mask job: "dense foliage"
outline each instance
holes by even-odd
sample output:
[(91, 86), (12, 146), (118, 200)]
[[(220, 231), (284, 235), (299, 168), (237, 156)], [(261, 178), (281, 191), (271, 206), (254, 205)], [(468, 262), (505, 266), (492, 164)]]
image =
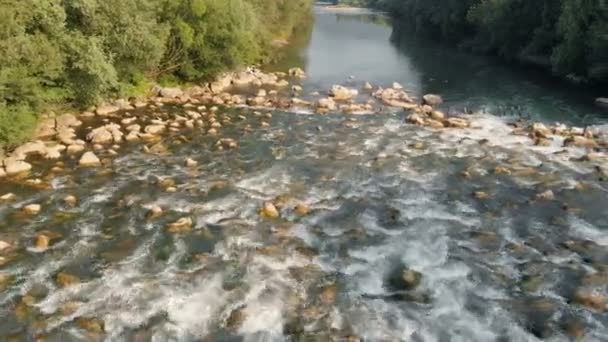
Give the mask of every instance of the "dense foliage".
[(460, 45), (476, 52), (498, 55), (508, 60), (519, 61), (541, 65), (550, 69), (557, 74), (574, 79), (600, 83), (608, 83), (608, 0), (406, 0), (338, 0), (338, 3), (376, 7), (389, 11), (397, 19), (397, 24), (412, 27), (415, 32)]
[(93, 104), (110, 96), (129, 96), (148, 88), (149, 82), (159, 79), (189, 81), (207, 77), (225, 68), (259, 61), (268, 57), (273, 40), (287, 38), (308, 10), (312, 0), (3, 0), (0, 4), (0, 111), (0, 144), (19, 141), (26, 136), (28, 128), (33, 128), (36, 118), (34, 113), (53, 104), (70, 103), (81, 105)]

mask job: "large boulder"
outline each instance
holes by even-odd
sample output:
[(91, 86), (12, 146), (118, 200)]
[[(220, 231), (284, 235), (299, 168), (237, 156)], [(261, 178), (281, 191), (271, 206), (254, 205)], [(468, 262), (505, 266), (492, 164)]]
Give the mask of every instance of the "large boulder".
[(348, 100), (358, 95), (358, 91), (357, 90), (348, 88), (340, 85), (333, 85), (329, 93), (334, 99), (335, 100)]
[(31, 170), (32, 169), (32, 165), (22, 160), (18, 160), (14, 158), (8, 158), (4, 161), (5, 165), (5, 170), (6, 174), (10, 176), (19, 174), (27, 172)]
[(92, 130), (87, 136), (87, 140), (94, 144), (105, 144), (121, 142), (123, 134), (121, 130), (119, 125), (111, 123)]
[(33, 141), (20, 146), (13, 151), (13, 155), (24, 157), (31, 155), (37, 155), (44, 156), (47, 152), (47, 148), (45, 144), (41, 141)]
[(431, 106), (435, 106), (443, 103), (443, 100), (441, 96), (433, 94), (428, 94), (423, 96), (423, 103)]

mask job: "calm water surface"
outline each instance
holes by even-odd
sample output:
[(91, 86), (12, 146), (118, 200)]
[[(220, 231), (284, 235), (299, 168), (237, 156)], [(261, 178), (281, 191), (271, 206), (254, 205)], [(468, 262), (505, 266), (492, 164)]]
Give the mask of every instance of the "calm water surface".
[[(581, 292), (604, 301), (608, 290), (608, 184), (597, 171), (595, 162), (577, 161), (586, 151), (534, 146), (527, 137), (512, 135), (503, 118), (482, 114), (475, 116), (477, 129), (435, 131), (404, 124), (404, 113), (391, 111), (370, 115), (292, 113), (273, 111), (272, 118), (256, 115), (249, 109), (221, 109), (217, 117), (225, 123), (216, 137), (185, 129), (166, 135), (159, 144), (149, 146), (159, 154), (144, 153), (140, 145), (123, 145), (118, 156), (102, 168), (76, 169), (76, 159), (64, 159), (67, 171), (49, 172), (49, 161), (36, 161), (32, 178), (41, 178), (42, 184), (33, 186), (18, 180), (0, 182), (0, 195), (11, 191), (17, 198), (0, 203), (0, 239), (14, 246), (1, 252), (0, 340), (34, 341), (38, 336), (50, 341), (352, 341), (537, 341), (607, 340), (608, 318), (598, 305), (590, 305)], [(463, 107), (505, 110), (504, 115), (529, 115), (545, 119), (601, 120), (600, 113), (587, 104), (591, 98), (479, 59), (393, 37), (384, 18), (366, 13), (341, 13), (318, 11), (311, 37), (303, 33), (276, 69), (305, 64), (310, 77), (302, 83), (307, 91), (325, 91), (332, 83), (362, 84), (365, 80), (382, 86), (398, 80), (414, 93), (439, 92), (447, 99), (446, 107), (461, 111)], [(168, 118), (185, 111), (182, 107), (133, 111), (142, 125), (149, 117)], [(280, 219), (261, 218), (257, 212), (267, 200), (279, 205)], [(46, 252), (34, 248), (34, 237), (42, 232), (56, 238)], [(180, 218), (191, 218), (193, 229), (175, 233), (165, 228)], [(41, 203), (43, 212), (33, 218), (22, 215), (19, 208), (28, 203)], [(236, 150), (217, 150), (217, 138), (233, 138), (240, 144)], [(154, 206), (163, 207), (164, 215), (150, 220), (146, 214)], [(79, 198), (76, 207), (66, 206), (62, 199), (71, 194)], [(550, 189), (556, 198), (542, 201), (536, 195)], [(302, 202), (311, 207), (305, 216), (293, 209)], [(186, 157), (198, 160), (198, 167), (184, 167)], [(69, 285), (63, 287), (67, 274), (78, 278)], [(485, 192), (488, 198), (474, 198), (472, 192)], [(497, 165), (510, 171), (497, 172)]]

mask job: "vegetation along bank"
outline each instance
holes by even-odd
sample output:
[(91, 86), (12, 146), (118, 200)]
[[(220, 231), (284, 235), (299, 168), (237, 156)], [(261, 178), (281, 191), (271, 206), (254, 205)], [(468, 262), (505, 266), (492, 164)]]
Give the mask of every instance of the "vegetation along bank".
[(272, 56), (274, 42), (285, 40), (310, 12), (311, 0), (7, 0), (0, 3), (0, 96), (0, 146), (6, 148), (25, 140), (36, 126), (39, 113), (68, 105), (82, 107), (92, 105), (108, 98), (137, 96), (148, 91), (154, 82), (167, 83), (186, 82), (209, 78), (220, 71), (238, 66), (262, 61)]

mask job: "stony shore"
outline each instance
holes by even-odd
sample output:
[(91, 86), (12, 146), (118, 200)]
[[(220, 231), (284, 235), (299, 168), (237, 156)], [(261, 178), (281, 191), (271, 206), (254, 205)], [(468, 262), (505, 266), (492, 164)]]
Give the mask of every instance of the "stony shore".
[[(118, 100), (110, 104), (102, 105), (77, 115), (65, 114), (45, 119), (38, 129), (35, 139), (17, 148), (0, 161), (0, 178), (7, 178), (12, 181), (40, 182), (39, 178), (32, 179), (28, 177), (32, 169), (31, 159), (47, 159), (50, 173), (62, 171), (67, 167), (64, 158), (75, 160), (78, 167), (95, 167), (111, 164), (125, 144), (141, 144), (145, 152), (153, 153), (157, 142), (166, 134), (179, 132), (184, 129), (191, 129), (207, 135), (218, 136), (217, 149), (229, 149), (238, 147), (237, 140), (220, 138), (222, 128), (231, 125), (231, 120), (221, 111), (233, 107), (251, 108), (251, 114), (262, 118), (261, 126), (268, 126), (272, 110), (305, 111), (323, 114), (338, 112), (349, 114), (377, 114), (387, 110), (402, 110), (406, 112), (408, 123), (435, 130), (452, 129), (476, 129), (471, 116), (463, 114), (449, 115), (438, 109), (444, 103), (440, 95), (430, 94), (424, 95), (420, 100), (407, 93), (400, 84), (394, 83), (388, 88), (374, 86), (366, 82), (357, 89), (341, 85), (333, 85), (324, 95), (316, 92), (303, 96), (301, 82), (306, 76), (305, 71), (295, 67), (286, 72), (266, 73), (251, 67), (245, 70), (221, 75), (213, 82), (187, 89), (155, 87), (153, 96), (143, 101)], [(550, 126), (536, 122), (517, 121), (510, 123), (513, 135), (528, 136), (535, 146), (553, 147), (560, 146), (566, 154), (568, 149), (576, 149), (579, 153), (573, 154), (578, 160), (593, 163), (601, 177), (608, 178), (608, 159), (605, 154), (608, 147), (608, 129), (604, 127), (570, 127), (558, 123)], [(181, 109), (168, 114), (158, 111), (163, 106), (176, 106)], [(132, 110), (145, 109), (145, 115), (133, 115)], [(586, 153), (580, 158), (581, 149)]]

